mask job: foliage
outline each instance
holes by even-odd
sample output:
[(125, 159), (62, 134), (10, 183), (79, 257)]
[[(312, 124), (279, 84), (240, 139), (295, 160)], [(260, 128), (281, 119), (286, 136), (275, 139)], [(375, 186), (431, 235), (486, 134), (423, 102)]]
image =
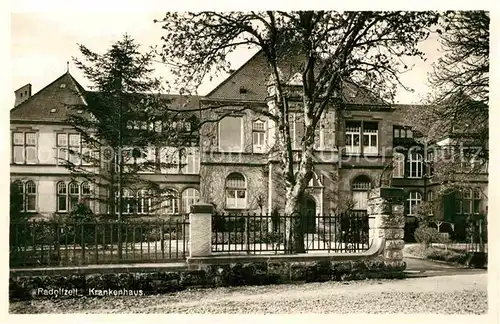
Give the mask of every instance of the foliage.
[(428, 226), (430, 221), (432, 221), (430, 218), (431, 215), (434, 215), (434, 206), (433, 202), (423, 201), (414, 207), (415, 209), (415, 216), (418, 222), (418, 223), (423, 225)]
[(22, 184), (15, 182), (10, 182), (10, 199), (9, 203), (10, 211), (9, 215), (10, 219), (10, 222), (14, 222), (23, 221), (27, 219), (27, 214), (23, 212), (23, 206), (24, 200), (23, 195)]
[[(213, 121), (217, 121), (234, 112), (252, 109), (268, 118), (273, 123), (277, 139), (273, 151), (277, 153), (284, 171), (285, 193), (285, 214), (300, 210), (300, 202), (312, 174), (315, 131), (324, 112), (337, 109), (331, 105), (333, 99), (343, 101), (349, 93), (358, 91), (378, 102), (392, 100), (399, 82), (399, 74), (409, 69), (403, 58), (410, 56), (422, 57), (423, 53), (417, 48), (418, 42), (429, 35), (428, 28), (437, 21), (438, 14), (431, 12), (372, 12), (296, 11), (290, 12), (268, 11), (264, 12), (207, 12), (169, 13), (160, 21), (165, 32), (162, 48), (164, 61), (176, 67), (172, 71), (182, 91), (194, 92), (203, 80), (221, 72), (228, 72), (231, 67), (229, 54), (240, 48), (254, 48), (264, 58), (267, 68), (264, 72), (270, 83), (269, 94), (272, 102), (271, 109), (245, 106), (237, 107), (218, 115)], [(304, 136), (299, 140), (300, 153), (297, 158), (293, 155), (289, 125), (289, 111), (294, 100), (300, 103), (301, 117), (299, 122), (304, 129)], [(300, 221), (290, 219), (290, 225), (299, 229), (288, 233), (289, 251), (303, 252), (303, 234), (300, 230)], [(290, 86), (288, 81), (299, 74), (300, 87)], [(208, 109), (220, 108), (225, 105), (219, 105)], [(294, 171), (294, 164), (298, 164), (298, 169)]]
[[(490, 19), (487, 11), (452, 11), (444, 13), (437, 29), (443, 54), (434, 65), (429, 80), (433, 90), (426, 101), (428, 105), (410, 107), (405, 115), (406, 123), (422, 134), (421, 141), (427, 144), (426, 150), (433, 154), (430, 164), (434, 170), (432, 177), (433, 182), (442, 184), (443, 194), (451, 192), (462, 186), (471, 182), (477, 175), (486, 174), (489, 157), (488, 139), (489, 135), (489, 30)], [(451, 140), (445, 146), (436, 144), (448, 136)]]
[[(164, 89), (162, 80), (152, 76), (153, 71), (154, 53), (151, 51), (145, 54), (140, 53), (138, 44), (128, 35), (124, 35), (122, 39), (116, 42), (103, 54), (97, 53), (83, 45), (79, 44), (82, 60), (74, 58), (74, 62), (91, 84), (91, 92), (79, 88), (79, 94), (84, 95), (87, 105), (70, 106), (70, 113), (67, 122), (75, 128), (81, 135), (83, 146), (82, 152), (69, 150), (70, 156), (76, 156), (77, 160), (70, 158), (63, 162), (76, 178), (84, 178), (92, 182), (96, 188), (92, 199), (108, 205), (111, 216), (117, 214), (120, 219), (126, 202), (122, 198), (124, 188), (137, 189), (146, 189), (148, 196), (155, 204), (161, 195), (174, 196), (173, 192), (161, 189), (157, 182), (145, 179), (138, 174), (141, 171), (152, 171), (159, 167), (167, 167), (171, 158), (165, 154), (165, 162), (157, 163), (155, 148), (161, 145), (168, 146), (172, 143), (183, 144), (181, 134), (185, 132), (176, 128), (172, 120), (182, 120), (179, 112), (173, 112), (167, 109), (169, 102), (161, 93)], [(154, 210), (159, 206), (154, 205), (150, 208)], [(97, 170), (89, 166), (100, 166)], [(102, 195), (103, 190), (109, 195)], [(134, 204), (134, 200), (126, 203)], [(116, 204), (115, 196), (119, 197)]]
[(414, 233), (414, 236), (417, 242), (426, 245), (424, 246), (428, 246), (432, 243), (444, 243), (444, 239), (443, 238), (436, 228), (429, 227), (424, 225), (422, 225), (417, 228)]

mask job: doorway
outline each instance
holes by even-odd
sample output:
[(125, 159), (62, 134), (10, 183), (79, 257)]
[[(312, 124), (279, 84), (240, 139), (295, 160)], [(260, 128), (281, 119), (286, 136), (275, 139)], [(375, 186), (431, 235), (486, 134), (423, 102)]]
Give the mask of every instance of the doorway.
[(316, 229), (316, 222), (315, 218), (316, 210), (316, 202), (310, 197), (306, 197), (308, 198), (305, 198), (302, 210), (302, 217), (304, 233), (315, 233)]

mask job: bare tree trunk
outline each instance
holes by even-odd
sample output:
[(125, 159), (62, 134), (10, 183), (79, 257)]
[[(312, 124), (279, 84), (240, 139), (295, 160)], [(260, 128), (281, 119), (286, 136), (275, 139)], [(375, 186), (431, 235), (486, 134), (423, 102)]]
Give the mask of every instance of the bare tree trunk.
[(287, 189), (286, 196), (285, 211), (285, 215), (288, 216), (285, 220), (285, 239), (286, 237), (285, 251), (290, 254), (297, 253), (305, 253), (304, 236), (302, 222), (302, 195), (294, 194), (292, 190)]

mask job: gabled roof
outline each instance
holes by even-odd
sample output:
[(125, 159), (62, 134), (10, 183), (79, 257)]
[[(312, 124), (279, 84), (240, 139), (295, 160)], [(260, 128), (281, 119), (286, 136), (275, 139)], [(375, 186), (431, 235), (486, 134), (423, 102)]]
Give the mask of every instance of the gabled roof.
[[(88, 97), (96, 92), (87, 91), (67, 72), (14, 108), (10, 112), (10, 121), (49, 122), (65, 122), (68, 118), (71, 107), (79, 105), (86, 105)], [(187, 97), (174, 94), (161, 94), (161, 97), (168, 101), (168, 105), (173, 109), (186, 110), (194, 110), (199, 108), (200, 96), (191, 96)]]
[[(236, 101), (240, 100), (245, 101), (249, 100), (264, 101), (268, 95), (267, 87), (271, 74), (265, 57), (263, 53), (259, 51), (204, 97), (208, 99), (219, 100), (232, 100)], [(381, 99), (376, 97), (365, 90), (349, 82), (344, 82), (343, 95), (343, 102), (349, 104), (365, 105), (368, 104), (385, 104)], [(279, 68), (281, 76), (287, 83), (296, 83), (297, 72), (301, 70), (302, 59), (298, 56), (293, 57), (289, 56), (285, 62), (281, 61)]]
[(81, 105), (85, 105), (84, 90), (82, 86), (67, 72), (17, 106), (10, 110), (10, 117), (11, 121), (36, 121), (61, 122), (65, 120), (69, 110), (68, 106)]

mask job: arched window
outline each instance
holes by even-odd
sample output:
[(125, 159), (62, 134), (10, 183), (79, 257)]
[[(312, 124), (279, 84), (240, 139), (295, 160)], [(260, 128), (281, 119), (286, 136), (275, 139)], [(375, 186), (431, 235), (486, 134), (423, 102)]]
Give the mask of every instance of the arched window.
[(26, 211), (29, 212), (36, 212), (36, 200), (37, 192), (36, 185), (33, 181), (29, 181), (27, 182), (26, 183), (25, 197), (26, 205)]
[(72, 211), (78, 203), (79, 202), (80, 194), (80, 187), (77, 182), (72, 182), (68, 184), (69, 190), (69, 211)]
[(431, 206), (431, 213), (430, 211), (429, 216), (433, 216), (434, 208), (434, 195), (433, 191), (428, 191), (427, 194), (427, 201)]
[(405, 159), (404, 154), (395, 152), (393, 156), (393, 178), (404, 178), (404, 167)]
[(200, 198), (200, 194), (198, 190), (193, 188), (186, 188), (182, 193), (182, 211), (186, 213), (190, 213), (190, 206), (198, 202)]
[(67, 200), (67, 196), (68, 192), (67, 191), (67, 187), (65, 183), (61, 181), (57, 183), (57, 211), (60, 212), (66, 212), (68, 211)]
[(410, 192), (407, 199), (407, 211), (408, 211), (407, 215), (410, 216), (415, 216), (416, 214), (416, 207), (422, 200), (422, 196), (420, 192), (414, 191), (412, 192)]
[(142, 189), (137, 192), (137, 213), (140, 214), (146, 214), (150, 213), (151, 203), (151, 199), (149, 193), (146, 189)]
[(233, 172), (227, 176), (225, 189), (226, 195), (226, 208), (241, 209), (246, 209), (246, 182), (244, 176), (240, 173)]
[(417, 153), (410, 153), (409, 158), (409, 178), (421, 178), (423, 175), (423, 158), (421, 154)]
[(179, 213), (179, 196), (177, 191), (173, 189), (169, 189), (168, 192), (164, 193), (163, 196), (163, 200), (161, 204), (162, 206), (161, 213), (165, 215), (174, 215)]
[(354, 209), (361, 210), (366, 210), (367, 208), (368, 197), (368, 193), (371, 188), (371, 181), (369, 177), (362, 175), (354, 179), (352, 183), (352, 196), (354, 204)]
[(89, 182), (86, 181), (81, 184), (81, 197), (82, 203), (90, 207), (91, 189)]

